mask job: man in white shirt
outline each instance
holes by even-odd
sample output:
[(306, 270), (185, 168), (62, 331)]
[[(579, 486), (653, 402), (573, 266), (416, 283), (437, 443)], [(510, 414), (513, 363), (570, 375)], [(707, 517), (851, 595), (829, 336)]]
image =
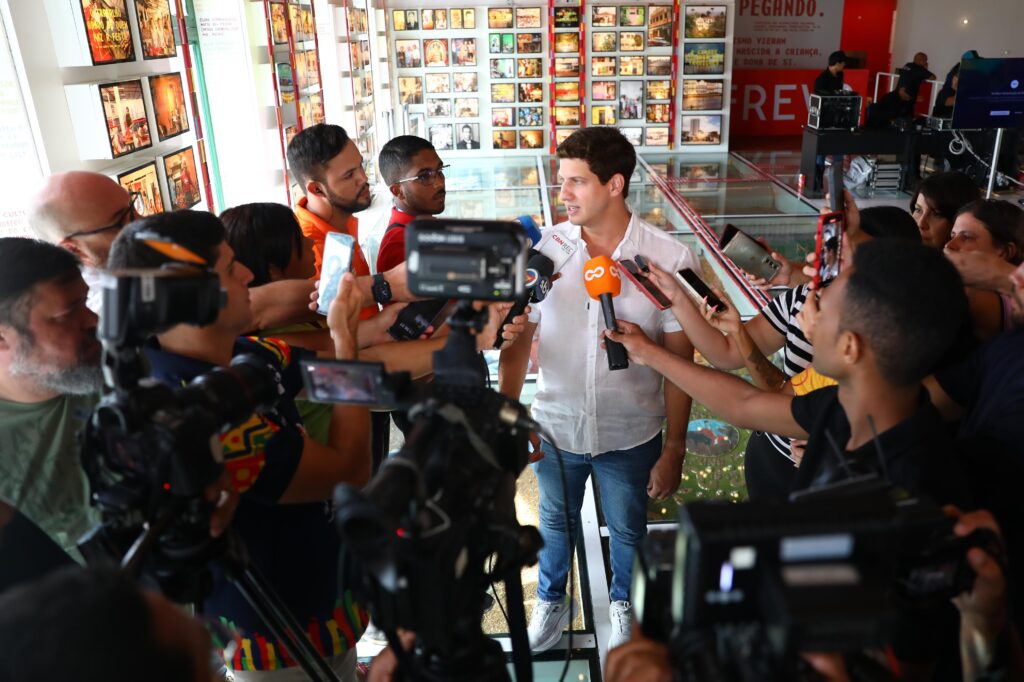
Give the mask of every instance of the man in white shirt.
[[(544, 442), (534, 466), (540, 491), (540, 531), (544, 541), (539, 560), (538, 601), (533, 611), (529, 632), (531, 648), (539, 652), (555, 646), (570, 618), (570, 607), (565, 602), (567, 576), (580, 525), (579, 517), (587, 476), (595, 474), (610, 535), (612, 648), (629, 640), (633, 612), (628, 601), (634, 550), (646, 533), (646, 499), (666, 499), (679, 486), (691, 398), (643, 366), (632, 364), (625, 370), (609, 371), (606, 352), (601, 346), (604, 326), (600, 303), (588, 298), (583, 275), (585, 261), (603, 255), (615, 260), (635, 258), (639, 254), (668, 271), (698, 267), (697, 259), (687, 246), (634, 216), (625, 202), (636, 161), (634, 148), (616, 128), (591, 127), (578, 130), (558, 147), (560, 196), (570, 219), (550, 230), (578, 247), (560, 271), (561, 277), (543, 302), (534, 306), (526, 329), (515, 344), (501, 353), (500, 390), (507, 396), (519, 399), (534, 334), (540, 321), (538, 390), (531, 411), (562, 451), (568, 490), (571, 533), (565, 527), (563, 490), (553, 443)], [(625, 283), (614, 307), (622, 319), (635, 319), (667, 348), (683, 357), (692, 358), (693, 347), (670, 311), (659, 311), (642, 292)], [(667, 429), (662, 443), (662, 427), (667, 414)]]

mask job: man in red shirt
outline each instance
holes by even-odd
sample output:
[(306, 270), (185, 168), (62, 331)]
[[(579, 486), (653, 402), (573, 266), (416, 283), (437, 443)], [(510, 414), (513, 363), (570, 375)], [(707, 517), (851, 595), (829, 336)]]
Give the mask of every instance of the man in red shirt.
[(379, 154), (378, 167), (393, 196), (394, 205), (387, 229), (382, 239), (377, 259), (377, 272), (383, 272), (405, 261), (405, 227), (416, 218), (431, 217), (444, 212), (446, 191), (444, 171), (446, 167), (429, 141), (418, 136), (404, 135), (394, 138), (386, 143)]

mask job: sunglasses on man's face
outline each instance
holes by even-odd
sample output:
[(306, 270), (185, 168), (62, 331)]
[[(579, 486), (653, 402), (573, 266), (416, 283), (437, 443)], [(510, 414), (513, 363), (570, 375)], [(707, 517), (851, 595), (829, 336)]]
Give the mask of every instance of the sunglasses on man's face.
[(66, 236), (66, 239), (91, 236), (114, 230), (118, 230), (122, 228), (131, 221), (141, 216), (144, 205), (142, 194), (138, 192), (130, 192), (128, 205), (119, 213), (115, 221), (108, 225), (96, 228), (74, 232)]

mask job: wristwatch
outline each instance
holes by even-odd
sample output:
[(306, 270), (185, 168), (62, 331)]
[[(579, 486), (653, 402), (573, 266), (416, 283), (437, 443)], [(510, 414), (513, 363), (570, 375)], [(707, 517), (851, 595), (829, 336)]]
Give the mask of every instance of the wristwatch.
[(383, 274), (377, 274), (373, 276), (371, 290), (375, 301), (381, 305), (386, 305), (392, 301), (392, 292), (390, 287)]

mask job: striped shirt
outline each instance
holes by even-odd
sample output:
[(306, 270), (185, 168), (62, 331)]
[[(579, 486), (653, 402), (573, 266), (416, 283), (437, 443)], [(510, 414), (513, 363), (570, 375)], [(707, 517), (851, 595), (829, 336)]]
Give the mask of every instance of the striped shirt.
[[(804, 335), (797, 320), (797, 315), (803, 306), (809, 290), (807, 284), (785, 290), (762, 309), (761, 313), (773, 328), (785, 337), (783, 352), (783, 370), (788, 378), (798, 375), (810, 365), (813, 359), (813, 347)], [(791, 459), (790, 438), (772, 434), (765, 434), (773, 446), (782, 454)]]

